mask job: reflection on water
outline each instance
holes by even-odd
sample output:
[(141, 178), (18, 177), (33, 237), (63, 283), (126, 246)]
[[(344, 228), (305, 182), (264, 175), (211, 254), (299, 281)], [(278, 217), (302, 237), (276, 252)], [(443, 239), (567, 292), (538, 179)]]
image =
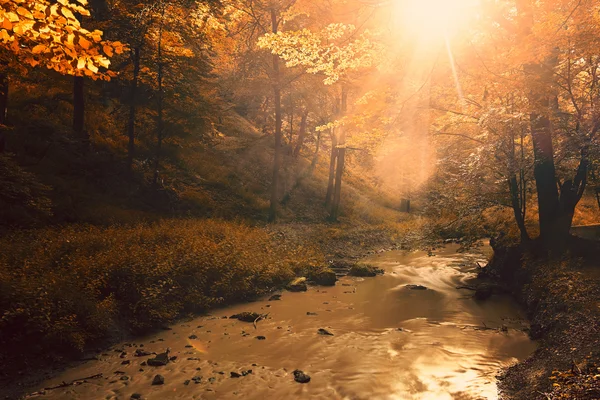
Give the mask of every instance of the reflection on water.
[[(519, 310), (509, 298), (494, 297), (484, 302), (476, 302), (463, 290), (457, 290), (455, 286), (467, 284), (475, 275), (475, 262), (484, 260), (483, 254), (455, 253), (456, 248), (449, 246), (431, 257), (423, 253), (390, 252), (373, 257), (369, 261), (386, 270), (386, 275), (374, 278), (344, 278), (333, 288), (313, 288), (306, 293), (283, 293), (281, 301), (261, 301), (216, 311), (214, 317), (203, 317), (175, 326), (173, 330), (139, 340), (146, 350), (161, 352), (168, 346), (178, 359), (164, 367), (139, 367), (144, 358), (128, 357), (130, 365), (123, 365), (118, 353), (105, 353), (101, 361), (89, 362), (48, 382), (44, 386), (102, 372), (104, 377), (81, 385), (48, 392), (43, 398), (127, 399), (136, 391), (148, 399), (180, 398), (185, 399), (228, 399), (232, 398), (273, 399), (301, 398), (346, 399), (497, 399), (495, 376), (500, 369), (530, 354), (536, 347), (521, 330), (524, 326)], [(249, 323), (219, 318), (247, 310), (270, 314), (268, 319), (257, 323), (256, 329)], [(294, 382), (292, 372), (298, 368), (312, 376), (311, 383), (303, 385)], [(151, 386), (150, 382), (157, 372), (165, 377), (165, 386)], [(230, 379), (229, 372), (253, 369), (252, 375)], [(425, 285), (428, 290), (410, 290), (406, 284)], [(183, 384), (194, 376), (203, 376), (199, 384)], [(318, 328), (327, 328), (334, 336), (317, 335)], [(267, 340), (256, 340), (257, 335), (265, 336)], [(136, 351), (134, 347), (125, 349), (130, 354)], [(187, 339), (193, 333), (198, 339)]]

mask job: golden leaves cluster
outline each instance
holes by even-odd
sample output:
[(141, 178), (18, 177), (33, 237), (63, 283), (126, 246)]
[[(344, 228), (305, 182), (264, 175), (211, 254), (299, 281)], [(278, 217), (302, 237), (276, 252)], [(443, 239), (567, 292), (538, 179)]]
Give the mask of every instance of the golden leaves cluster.
[(325, 74), (324, 84), (330, 85), (336, 82), (350, 72), (375, 66), (380, 58), (382, 51), (382, 46), (373, 39), (373, 35), (367, 31), (353, 38), (356, 28), (350, 24), (335, 23), (327, 26), (319, 32), (313, 32), (307, 29), (274, 33), (269, 33), (261, 37), (258, 42), (259, 47), (270, 50), (286, 61), (286, 67), (303, 66), (309, 74)]
[(63, 74), (109, 80), (114, 74), (107, 70), (110, 64), (109, 58), (124, 51), (125, 47), (121, 42), (102, 40), (102, 30), (90, 31), (82, 27), (76, 15), (89, 16), (89, 11), (85, 8), (88, 0), (77, 0), (76, 4), (65, 0), (53, 2), (46, 0), (0, 0), (0, 46), (14, 53), (21, 64), (32, 66), (43, 66)]

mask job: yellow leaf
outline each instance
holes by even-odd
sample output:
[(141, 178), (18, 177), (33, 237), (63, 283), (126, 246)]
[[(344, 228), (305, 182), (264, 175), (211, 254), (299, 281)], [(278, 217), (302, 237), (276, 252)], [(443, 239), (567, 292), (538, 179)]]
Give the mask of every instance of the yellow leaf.
[(108, 68), (110, 64), (110, 61), (107, 59), (103, 57), (100, 57), (96, 59), (96, 61), (97, 63), (104, 68)]
[(67, 8), (63, 7), (62, 9), (61, 7), (61, 13), (68, 19), (72, 20), (76, 20), (76, 19), (73, 13)]
[(13, 12), (8, 12), (6, 13), (5, 14), (5, 18), (7, 18), (10, 22), (15, 23), (13, 22), (17, 22), (20, 20), (17, 14)]
[(88, 1), (86, 0), (77, 0), (80, 4), (84, 5), (84, 6), (88, 4)]
[(85, 59), (80, 59), (78, 60), (77, 69), (83, 69), (85, 66)]
[(33, 47), (32, 52), (34, 54), (39, 54), (43, 52), (47, 49), (47, 46), (43, 44), (40, 44)]
[(98, 72), (98, 68), (89, 60), (87, 63), (87, 69), (88, 69), (94, 73), (96, 73)]

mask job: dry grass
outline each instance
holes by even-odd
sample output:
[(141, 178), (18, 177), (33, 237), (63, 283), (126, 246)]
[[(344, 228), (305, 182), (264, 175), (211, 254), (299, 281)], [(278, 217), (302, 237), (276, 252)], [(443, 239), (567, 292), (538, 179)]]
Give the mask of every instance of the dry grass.
[(87, 226), (70, 226), (63, 228), (51, 228), (19, 233), (0, 240), (0, 347), (16, 349), (36, 343), (39, 350), (81, 350), (91, 343), (107, 338), (114, 329), (126, 327), (138, 331), (165, 324), (189, 312), (197, 312), (229, 302), (247, 300), (284, 284), (295, 276), (294, 272), (322, 266), (323, 260), (319, 253), (308, 247), (300, 248), (276, 241), (265, 231), (236, 223), (210, 220), (172, 220), (151, 225), (117, 226), (102, 228)]

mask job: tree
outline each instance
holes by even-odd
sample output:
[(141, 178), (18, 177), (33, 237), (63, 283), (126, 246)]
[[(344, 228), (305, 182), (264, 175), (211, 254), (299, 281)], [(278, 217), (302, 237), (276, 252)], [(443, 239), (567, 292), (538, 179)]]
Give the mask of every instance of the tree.
[[(376, 42), (372, 40), (372, 35), (368, 32), (363, 33), (354, 38), (357, 32), (355, 26), (337, 23), (328, 25), (317, 32), (312, 31), (306, 28), (300, 30), (266, 34), (259, 39), (259, 47), (270, 49), (273, 54), (285, 59), (287, 68), (299, 66), (303, 67), (307, 73), (324, 75), (324, 85), (331, 85), (341, 80), (342, 85), (338, 118), (342, 118), (346, 112), (347, 104), (347, 90), (344, 82), (352, 72), (374, 66), (381, 48)], [(346, 139), (343, 126), (338, 123), (334, 130), (335, 136), (332, 140), (332, 153), (330, 159), (330, 175), (326, 201), (327, 205), (331, 199), (330, 219), (336, 221), (339, 215), (339, 207), (341, 199), (341, 186), (345, 161)]]
[[(43, 66), (63, 74), (75, 76), (74, 93), (74, 114), (73, 127), (76, 132), (83, 132), (83, 76), (99, 79), (110, 80), (115, 74), (107, 70), (110, 64), (109, 57), (123, 52), (125, 48), (121, 42), (103, 40), (101, 30), (88, 31), (82, 27), (76, 15), (89, 16), (89, 11), (84, 7), (88, 0), (78, 0), (78, 4), (66, 0), (56, 3), (45, 0), (27, 1), (5, 0), (0, 3), (2, 14), (0, 34), (0, 47), (13, 54), (12, 63), (26, 64), (32, 67)], [(6, 123), (6, 115), (8, 87), (7, 65), (0, 73), (0, 106), (4, 111), (0, 120)], [(0, 144), (4, 141), (0, 133)]]

